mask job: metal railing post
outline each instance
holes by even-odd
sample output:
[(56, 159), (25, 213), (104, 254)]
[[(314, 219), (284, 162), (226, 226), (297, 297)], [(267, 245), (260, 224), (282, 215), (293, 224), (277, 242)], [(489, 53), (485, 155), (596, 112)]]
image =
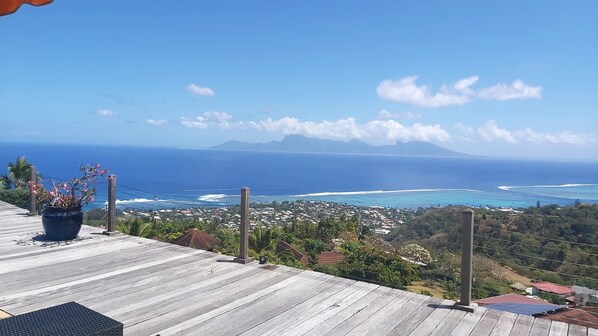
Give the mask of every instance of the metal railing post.
[(456, 308), (470, 312), (475, 311), (471, 305), (472, 278), (473, 272), (473, 267), (472, 263), (473, 259), (473, 240), (474, 218), (474, 210), (464, 210), (462, 213), (462, 244), (461, 277), (461, 286), (460, 301), (455, 304)]
[(242, 264), (246, 264), (252, 261), (248, 256), (248, 245), (249, 223), (249, 188), (244, 186), (241, 190), (241, 218), (239, 230), (240, 230), (240, 252), (239, 257), (235, 258), (234, 261)]
[(114, 234), (115, 231), (114, 228), (116, 217), (116, 175), (108, 175), (108, 207), (107, 222), (107, 226), (106, 231), (103, 232), (104, 234), (109, 235)]
[[(34, 188), (30, 188), (30, 201), (29, 208), (30, 212), (27, 214), (31, 216), (37, 215), (37, 197), (36, 192), (32, 189)], [(31, 183), (36, 184), (37, 184), (37, 174), (35, 166), (31, 165), (33, 166), (30, 166), (30, 179)]]

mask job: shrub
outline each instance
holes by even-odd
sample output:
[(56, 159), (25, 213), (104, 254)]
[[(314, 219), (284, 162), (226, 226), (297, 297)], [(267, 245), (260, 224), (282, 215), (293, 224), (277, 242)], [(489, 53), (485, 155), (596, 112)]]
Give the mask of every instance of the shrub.
[(21, 208), (26, 209), (29, 207), (30, 193), (28, 189), (20, 188), (18, 189), (0, 189), (0, 201), (4, 201), (4, 202), (12, 204)]

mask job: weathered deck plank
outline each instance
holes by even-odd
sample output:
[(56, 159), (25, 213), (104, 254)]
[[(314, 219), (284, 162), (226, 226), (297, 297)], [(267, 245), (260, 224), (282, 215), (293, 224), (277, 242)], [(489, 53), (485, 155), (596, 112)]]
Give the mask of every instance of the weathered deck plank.
[(473, 314), (451, 309), (452, 301), (437, 299), (385, 287), (282, 266), (263, 266), (254, 262), (246, 265), (232, 263), (231, 257), (126, 235), (102, 236), (99, 228), (83, 227), (79, 239), (73, 242), (47, 245), (32, 239), (42, 232), (41, 218), (26, 216), (27, 211), (0, 202), (0, 307), (14, 315), (71, 301), (75, 301), (124, 323), (126, 335), (267, 335), (382, 335), (391, 334), (419, 336), (432, 335), (531, 335), (535, 336), (588, 335), (597, 336), (595, 330), (567, 324), (479, 308)]
[(500, 317), (489, 336), (496, 336), (509, 335), (513, 327), (517, 317), (517, 314), (512, 313), (508, 312), (503, 312)]
[(586, 327), (583, 327), (578, 325), (570, 324), (569, 327), (568, 332), (568, 336), (586, 336), (588, 331)]
[(536, 318), (533, 323), (529, 336), (547, 336), (549, 333), (551, 325), (551, 321), (546, 319)]
[(520, 336), (529, 335), (532, 326), (534, 322), (534, 318), (530, 316), (520, 315), (519, 315), (511, 331), (510, 336)]
[(552, 321), (551, 326), (549, 332), (549, 336), (567, 336), (568, 330), (568, 324), (558, 321)]
[(470, 335), (475, 336), (485, 336), (489, 335), (494, 328), (498, 322), (502, 314), (502, 311), (492, 310), (488, 309), (480, 320), (476, 325), (472, 331)]
[(378, 287), (366, 295), (359, 297), (355, 297), (356, 300), (348, 300), (345, 305), (340, 304), (339, 307), (333, 306), (327, 309), (321, 313), (311, 318), (285, 330), (285, 335), (326, 335), (331, 333), (338, 325), (358, 312), (370, 306), (383, 306), (402, 293), (385, 287)]
[[(106, 278), (45, 292), (34, 296), (27, 296), (7, 301), (5, 308), (8, 310), (16, 309), (23, 306), (37, 306), (41, 303), (49, 303), (49, 305), (54, 305), (59, 304), (58, 300), (67, 302), (80, 299), (83, 296), (86, 300), (107, 295), (106, 288), (110, 288), (109, 294), (125, 292), (134, 287), (152, 283), (154, 279), (166, 275), (177, 278), (188, 275), (187, 270), (192, 269), (198, 263), (206, 262), (207, 256), (203, 260), (203, 254), (191, 257), (178, 259), (166, 264), (155, 265), (130, 272), (126, 278), (119, 274)], [(197, 258), (197, 260), (190, 262), (189, 258)]]
[(396, 291), (391, 291), (389, 294), (382, 297), (356, 312), (334, 327), (334, 329), (329, 333), (330, 335), (361, 334), (370, 332), (370, 328), (372, 328), (372, 321), (376, 321), (380, 319), (380, 313), (392, 313), (395, 307), (398, 307), (407, 302), (412, 296), (408, 293)]
[(349, 286), (333, 292), (331, 291), (322, 295), (310, 298), (304, 302), (273, 317), (242, 334), (247, 336), (252, 335), (279, 335), (285, 332), (291, 326), (300, 324), (309, 319), (324, 313), (329, 309), (339, 308), (348, 304), (366, 295), (377, 288), (379, 286), (361, 282), (354, 282)]
[[(317, 297), (321, 295), (328, 296), (330, 291), (334, 292), (339, 289), (343, 289), (349, 286), (351, 283), (345, 279), (341, 279), (332, 277), (325, 282), (318, 281), (306, 290), (303, 283), (298, 283), (285, 287), (284, 291), (280, 290), (231, 310), (225, 315), (221, 315), (203, 323), (199, 326), (195, 326), (192, 330), (197, 333), (207, 335), (217, 334), (222, 335), (227, 335), (245, 332), (246, 331), (265, 321), (270, 316), (274, 316), (308, 300), (311, 297)], [(226, 322), (230, 319), (240, 321), (235, 325)]]
[(432, 336), (444, 336), (451, 333), (466, 315), (466, 312), (461, 310), (456, 310), (452, 309), (449, 313), (436, 327), (429, 335)]
[(477, 307), (473, 313), (466, 313), (462, 319), (452, 331), (450, 335), (456, 335), (454, 336), (465, 335), (469, 335), (471, 331), (475, 328), (476, 324), (480, 321), (484, 314), (486, 313), (487, 309), (479, 307)]

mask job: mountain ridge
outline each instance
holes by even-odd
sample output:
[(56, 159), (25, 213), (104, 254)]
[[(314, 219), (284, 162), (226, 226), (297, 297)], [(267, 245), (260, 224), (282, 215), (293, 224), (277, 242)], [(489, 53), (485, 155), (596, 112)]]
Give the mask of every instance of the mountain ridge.
[(287, 135), (280, 141), (272, 141), (264, 143), (252, 143), (236, 141), (229, 141), (209, 148), (211, 149), (220, 150), (253, 151), (292, 152), (326, 153), (351, 154), (372, 154), (430, 156), (470, 156), (467, 154), (461, 153), (453, 151), (432, 143), (420, 141), (415, 141), (403, 143), (398, 141), (393, 145), (383, 145), (379, 146), (371, 145), (359, 140), (354, 139), (346, 142), (326, 139), (312, 138), (301, 135)]

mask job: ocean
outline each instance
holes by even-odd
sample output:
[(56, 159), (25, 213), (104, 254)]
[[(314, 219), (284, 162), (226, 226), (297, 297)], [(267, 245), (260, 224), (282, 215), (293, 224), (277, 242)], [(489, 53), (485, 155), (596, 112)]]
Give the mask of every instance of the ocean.
[[(578, 199), (582, 202), (598, 203), (598, 162), (576, 162), (468, 157), (432, 157), (298, 153), (244, 152), (190, 149), (75, 145), (1, 143), (0, 148), (0, 165), (7, 165), (21, 155), (25, 156), (43, 176), (61, 179), (77, 176), (79, 165), (85, 163), (99, 163), (117, 176), (117, 203), (118, 207), (161, 208), (234, 205), (240, 203), (240, 187), (250, 187), (251, 202), (263, 203), (298, 199), (331, 201), (360, 206), (380, 206), (406, 208), (451, 205), (484, 206), (515, 208), (548, 204), (571, 205)], [(98, 183), (97, 201), (89, 207), (104, 207), (107, 195), (107, 183)]]

